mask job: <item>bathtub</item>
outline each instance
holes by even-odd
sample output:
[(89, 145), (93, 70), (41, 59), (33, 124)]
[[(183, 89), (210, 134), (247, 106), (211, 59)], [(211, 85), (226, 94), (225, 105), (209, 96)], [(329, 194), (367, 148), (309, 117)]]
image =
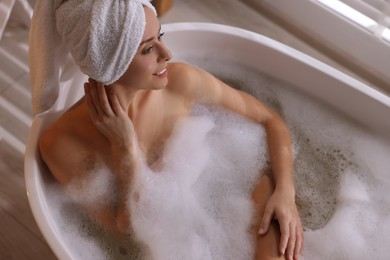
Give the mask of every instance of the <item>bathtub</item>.
[[(288, 83), (291, 88), (307, 94), (313, 98), (322, 102), (369, 128), (374, 132), (389, 139), (390, 135), (390, 98), (385, 95), (339, 71), (313, 58), (274, 40), (252, 32), (237, 28), (217, 24), (197, 23), (178, 23), (163, 25), (162, 31), (166, 32), (164, 39), (166, 45), (172, 52), (175, 60), (189, 62), (202, 67), (211, 72), (221, 73), (219, 64), (234, 64), (241, 67), (255, 70)], [(68, 107), (82, 96), (82, 83), (86, 78), (78, 72), (77, 68), (69, 61), (62, 77), (62, 87), (60, 91), (60, 97), (50, 110), (35, 116), (30, 132), (25, 157), (25, 176), (28, 198), (35, 219), (48, 244), (56, 255), (61, 259), (77, 259), (71, 248), (67, 245), (57, 227), (57, 223), (53, 219), (47, 202), (46, 183), (52, 181), (41, 161), (37, 149), (37, 143), (40, 133)]]

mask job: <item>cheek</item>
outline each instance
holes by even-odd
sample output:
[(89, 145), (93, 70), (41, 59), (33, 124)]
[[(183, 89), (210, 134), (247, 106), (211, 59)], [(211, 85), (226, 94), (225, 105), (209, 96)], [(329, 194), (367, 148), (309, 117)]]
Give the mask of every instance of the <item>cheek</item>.
[(140, 87), (143, 85), (148, 84), (148, 82), (152, 79), (156, 69), (156, 63), (152, 56), (149, 57), (143, 56), (139, 57), (136, 57), (130, 65), (128, 69), (125, 73), (120, 80), (123, 84), (131, 86), (136, 86)]
[(151, 61), (147, 61), (146, 63), (145, 61), (144, 68), (144, 73), (147, 74), (152, 75), (154, 72), (154, 65)]
[[(136, 75), (141, 80), (147, 80), (147, 78), (152, 76), (154, 72), (154, 64), (152, 61), (152, 59), (144, 59), (142, 63), (138, 63), (137, 65), (139, 65), (135, 68), (134, 75)], [(142, 76), (142, 77), (139, 76), (143, 75)]]

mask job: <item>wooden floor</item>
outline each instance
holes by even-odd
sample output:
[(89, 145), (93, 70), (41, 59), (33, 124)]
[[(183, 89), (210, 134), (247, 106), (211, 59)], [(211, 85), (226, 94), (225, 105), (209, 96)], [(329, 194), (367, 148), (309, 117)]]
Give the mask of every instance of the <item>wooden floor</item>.
[(23, 163), (24, 157), (24, 147), (31, 122), (30, 93), (28, 81), (27, 46), (28, 33), (26, 29), (20, 28), (7, 28), (0, 43), (0, 141), (0, 259), (56, 259), (39, 230), (32, 215), (28, 202), (25, 188)]
[(4, 143), (0, 142), (0, 167), (1, 171), (0, 186), (0, 247), (0, 259), (56, 259), (47, 245), (36, 225), (31, 213), (27, 199), (24, 182), (23, 169), (23, 155)]
[[(0, 42), (0, 259), (57, 259), (49, 248), (34, 221), (28, 202), (24, 183), (23, 162), (24, 150), (31, 121), (31, 116), (29, 82), (27, 56), (28, 44), (27, 46), (28, 29), (8, 26)], [(172, 9), (160, 19), (161, 23), (180, 22), (209, 22), (220, 23), (245, 28), (263, 34), (292, 46), (334, 66), (334, 62), (330, 60), (264, 17), (262, 14), (250, 8), (244, 1), (204, 0), (176, 0)]]

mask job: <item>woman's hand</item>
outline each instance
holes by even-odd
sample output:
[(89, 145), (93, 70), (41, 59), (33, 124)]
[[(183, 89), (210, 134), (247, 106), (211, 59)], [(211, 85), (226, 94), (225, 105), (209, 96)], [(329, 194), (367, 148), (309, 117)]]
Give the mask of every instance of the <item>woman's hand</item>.
[(103, 135), (110, 141), (114, 171), (119, 179), (120, 186), (121, 184), (127, 185), (130, 177), (137, 170), (138, 162), (141, 157), (138, 141), (134, 127), (125, 107), (121, 105), (116, 93), (110, 88), (106, 87), (102, 84), (90, 79), (89, 78), (89, 83), (85, 83), (85, 97), (91, 119), (94, 124)]
[(294, 192), (288, 192), (287, 190), (275, 189), (275, 190), (267, 203), (261, 223), (259, 233), (263, 236), (268, 230), (272, 219), (277, 219), (279, 223), (281, 234), (279, 249), (281, 254), (286, 255), (288, 259), (298, 259), (303, 247), (303, 231), (300, 219), (294, 197)]
[(112, 146), (118, 148), (131, 148), (137, 141), (135, 132), (132, 121), (131, 121), (125, 108), (120, 103), (114, 90), (105, 86), (101, 83), (97, 83), (95, 80), (89, 79), (89, 83), (84, 83), (85, 95), (85, 99), (88, 107), (91, 120), (101, 133), (108, 138)]
[(117, 178), (117, 184), (119, 197), (117, 205), (115, 205), (116, 210), (113, 216), (113, 223), (115, 228), (119, 231), (124, 233), (128, 232), (130, 226), (128, 213), (125, 202), (129, 191), (129, 187), (132, 177), (137, 171), (137, 163), (139, 158), (138, 147), (138, 142), (133, 124), (127, 113), (127, 109), (121, 105), (116, 93), (110, 88), (106, 87), (102, 84), (90, 79), (89, 82), (84, 84), (85, 92), (85, 98), (86, 102), (92, 122), (103, 135), (107, 137), (110, 142), (111, 146), (113, 165), (113, 171)]

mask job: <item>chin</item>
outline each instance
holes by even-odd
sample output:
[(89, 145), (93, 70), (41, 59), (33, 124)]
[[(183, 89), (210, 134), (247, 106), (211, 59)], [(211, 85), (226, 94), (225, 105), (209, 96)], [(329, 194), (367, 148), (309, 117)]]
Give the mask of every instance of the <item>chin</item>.
[(167, 79), (163, 80), (159, 79), (160, 82), (153, 84), (153, 89), (155, 89), (156, 90), (165, 88), (168, 84), (168, 80)]

